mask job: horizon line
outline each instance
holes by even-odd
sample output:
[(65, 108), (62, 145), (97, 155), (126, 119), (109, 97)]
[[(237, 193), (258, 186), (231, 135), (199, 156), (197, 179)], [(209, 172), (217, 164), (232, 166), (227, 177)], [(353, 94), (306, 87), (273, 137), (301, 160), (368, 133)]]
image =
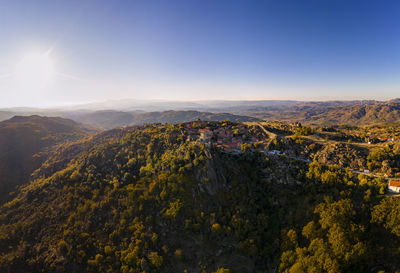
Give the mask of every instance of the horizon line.
[[(169, 103), (168, 102), (188, 103), (192, 102), (254, 102), (271, 101), (281, 102), (285, 101), (290, 102), (332, 102), (339, 101), (337, 102), (365, 101), (386, 102), (400, 99), (400, 97), (395, 97), (386, 99), (370, 98), (357, 98), (351, 99), (347, 98), (339, 99), (341, 98), (333, 99), (294, 99), (296, 98), (290, 99), (291, 98), (283, 99), (251, 98), (244, 98), (242, 99), (238, 98), (216, 99), (191, 99), (183, 100), (175, 99), (177, 100), (167, 99), (138, 99), (128, 98), (114, 99), (85, 102), (75, 103), (57, 104), (45, 106), (31, 106), (27, 105), (11, 106), (0, 106), (0, 110), (5, 111), (3, 110), (21, 109), (25, 108), (32, 109), (45, 110), (65, 108), (88, 107), (94, 106), (97, 104), (102, 104), (116, 102), (126, 102), (132, 101), (147, 103), (156, 102), (160, 103), (161, 102)], [(83, 110), (86, 108), (80, 108)]]

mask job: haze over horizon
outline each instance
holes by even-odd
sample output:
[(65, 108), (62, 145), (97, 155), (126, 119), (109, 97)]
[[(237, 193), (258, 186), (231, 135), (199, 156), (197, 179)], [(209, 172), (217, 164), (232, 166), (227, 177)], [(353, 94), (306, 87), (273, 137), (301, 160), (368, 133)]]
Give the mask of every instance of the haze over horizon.
[(0, 86), (2, 97), (0, 107), (47, 107), (88, 103), (122, 99), (186, 101), (201, 100), (288, 100), (339, 100), (366, 99), (387, 100), (399, 97), (400, 89), (399, 19), (400, 3), (396, 1), (251, 1), (178, 1), (19, 1), (2, 1), (0, 8)]

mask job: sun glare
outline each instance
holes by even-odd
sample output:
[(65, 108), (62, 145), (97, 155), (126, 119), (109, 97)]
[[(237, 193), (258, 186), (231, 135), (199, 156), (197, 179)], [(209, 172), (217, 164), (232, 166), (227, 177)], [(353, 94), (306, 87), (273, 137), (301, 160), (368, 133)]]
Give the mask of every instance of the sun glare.
[(55, 74), (54, 65), (53, 61), (49, 55), (49, 53), (32, 53), (24, 56), (16, 65), (14, 71), (14, 76), (16, 80), (21, 86), (34, 89), (37, 88), (41, 88), (48, 84), (53, 78)]

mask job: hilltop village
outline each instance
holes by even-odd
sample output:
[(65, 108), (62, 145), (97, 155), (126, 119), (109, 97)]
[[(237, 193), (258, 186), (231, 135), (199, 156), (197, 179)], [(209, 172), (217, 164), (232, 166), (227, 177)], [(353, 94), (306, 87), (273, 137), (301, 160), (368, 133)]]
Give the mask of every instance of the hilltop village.
[[(394, 156), (379, 154), (378, 158), (386, 156), (388, 160), (384, 161), (386, 165), (391, 166), (388, 171), (384, 172), (377, 164), (382, 159), (377, 159), (376, 164), (374, 161), (376, 150), (372, 150), (366, 161), (358, 167), (348, 160), (342, 160), (343, 155), (349, 158), (350, 153), (353, 153), (359, 149), (357, 142), (353, 144), (344, 140), (351, 136), (352, 130), (344, 129), (339, 130), (331, 128), (323, 128), (317, 132), (308, 127), (304, 127), (299, 123), (286, 124), (280, 123), (259, 124), (259, 123), (250, 124), (234, 123), (228, 121), (210, 122), (198, 120), (198, 121), (184, 123), (180, 126), (185, 129), (186, 141), (192, 141), (210, 148), (212, 147), (217, 148), (226, 153), (235, 154), (240, 154), (246, 151), (258, 151), (263, 153), (268, 156), (284, 155), (289, 159), (293, 159), (309, 163), (313, 161), (319, 162), (326, 165), (333, 165), (337, 164), (340, 169), (347, 169), (355, 174), (388, 179), (388, 187), (389, 193), (400, 193), (400, 187), (398, 167)], [(346, 145), (345, 149), (335, 149), (330, 152), (324, 149), (324, 146), (328, 147), (331, 145)], [(365, 156), (356, 153), (353, 161), (356, 161)], [(319, 145), (321, 150), (318, 153), (315, 149), (315, 145)], [(341, 138), (336, 135), (338, 130), (342, 134)], [(386, 139), (386, 141), (392, 142), (396, 142), (396, 140)], [(328, 157), (332, 160), (327, 161), (323, 159)], [(337, 142), (331, 142), (334, 138)], [(393, 161), (388, 164), (389, 160)], [(272, 143), (280, 143), (277, 145)]]
[(227, 153), (239, 154), (250, 149), (252, 150), (256, 149), (260, 150), (265, 147), (267, 137), (261, 130), (261, 129), (255, 126), (250, 126), (243, 124), (234, 124), (226, 121), (218, 122), (195, 121), (183, 124), (187, 134), (187, 141), (196, 141), (209, 147), (216, 147)]

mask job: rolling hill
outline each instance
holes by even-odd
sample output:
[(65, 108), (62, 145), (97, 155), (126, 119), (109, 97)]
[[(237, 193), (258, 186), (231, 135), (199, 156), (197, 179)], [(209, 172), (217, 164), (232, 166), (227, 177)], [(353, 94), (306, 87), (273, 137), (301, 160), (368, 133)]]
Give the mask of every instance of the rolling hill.
[(41, 165), (44, 159), (44, 153), (50, 148), (55, 145), (63, 142), (77, 140), (87, 135), (90, 131), (83, 126), (71, 120), (60, 118), (55, 118), (35, 116), (16, 116), (0, 123), (0, 200), (6, 197), (9, 192), (15, 190), (16, 186), (26, 183), (29, 179), (30, 173)]

